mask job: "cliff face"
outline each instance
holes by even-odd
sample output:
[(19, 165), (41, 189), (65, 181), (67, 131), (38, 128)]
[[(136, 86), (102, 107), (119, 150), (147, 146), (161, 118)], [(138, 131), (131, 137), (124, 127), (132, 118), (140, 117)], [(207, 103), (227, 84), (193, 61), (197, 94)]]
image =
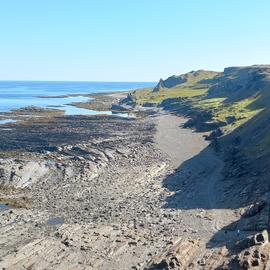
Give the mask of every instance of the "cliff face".
[(157, 92), (162, 88), (171, 88), (180, 84), (187, 82), (187, 76), (185, 73), (184, 75), (176, 76), (175, 75), (170, 77), (165, 80), (161, 79), (160, 80), (158, 84), (153, 90), (153, 92)]
[(218, 77), (213, 80), (213, 86), (209, 88), (208, 96), (209, 98), (220, 97), (224, 97), (228, 99), (227, 101), (238, 101), (247, 98), (252, 95), (256, 94), (258, 91), (262, 91), (265, 87), (270, 86), (270, 66), (251, 66), (249, 67), (233, 67), (225, 68), (223, 73)]
[[(260, 163), (264, 163), (269, 160), (270, 148), (270, 127), (269, 123), (270, 115), (270, 66), (268, 65), (255, 66), (243, 67), (234, 67), (226, 68), (223, 73), (218, 76), (214, 79), (210, 88), (207, 94), (203, 99), (209, 100), (222, 99), (222, 106), (227, 109), (236, 120), (239, 116), (240, 121), (236, 128), (231, 131), (227, 132), (227, 135), (221, 140), (227, 143), (236, 139), (240, 141), (237, 147), (242, 156), (247, 154), (250, 158), (255, 159), (260, 156)], [(214, 109), (218, 111), (219, 107)], [(246, 109), (246, 113), (242, 112)], [(252, 116), (248, 116), (251, 112)]]
[(169, 89), (177, 86), (194, 83), (194, 82), (198, 82), (203, 79), (207, 79), (214, 74), (215, 74), (215, 72), (202, 70), (197, 70), (199, 71), (192, 71), (178, 76), (174, 75), (169, 77), (166, 79), (165, 80), (161, 79), (160, 80), (156, 87), (153, 90), (153, 92), (157, 92), (161, 90), (160, 89), (164, 88), (168, 88)]

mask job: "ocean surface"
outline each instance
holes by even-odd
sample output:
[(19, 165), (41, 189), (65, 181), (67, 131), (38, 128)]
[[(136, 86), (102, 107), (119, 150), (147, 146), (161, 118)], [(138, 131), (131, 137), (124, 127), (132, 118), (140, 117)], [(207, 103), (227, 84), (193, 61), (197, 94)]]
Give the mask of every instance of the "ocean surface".
[(45, 107), (65, 110), (65, 113), (70, 115), (75, 114), (113, 114), (109, 111), (101, 112), (83, 109), (68, 105), (74, 102), (84, 102), (90, 99), (84, 96), (49, 98), (45, 97), (50, 97), (74, 94), (82, 94), (99, 93), (131, 90), (146, 87), (150, 87), (155, 85), (155, 83), (147, 82), (63, 82), (21, 81), (0, 81), (0, 113), (29, 106)]

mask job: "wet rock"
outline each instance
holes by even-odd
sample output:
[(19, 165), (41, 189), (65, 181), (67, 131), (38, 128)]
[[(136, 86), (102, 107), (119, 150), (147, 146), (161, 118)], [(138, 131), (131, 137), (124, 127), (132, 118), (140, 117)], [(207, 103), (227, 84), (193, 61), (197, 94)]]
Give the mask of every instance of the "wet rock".
[(266, 204), (263, 200), (262, 202), (258, 202), (252, 205), (243, 215), (243, 217), (247, 218), (248, 217), (252, 217), (256, 215), (261, 212), (261, 211), (266, 205)]

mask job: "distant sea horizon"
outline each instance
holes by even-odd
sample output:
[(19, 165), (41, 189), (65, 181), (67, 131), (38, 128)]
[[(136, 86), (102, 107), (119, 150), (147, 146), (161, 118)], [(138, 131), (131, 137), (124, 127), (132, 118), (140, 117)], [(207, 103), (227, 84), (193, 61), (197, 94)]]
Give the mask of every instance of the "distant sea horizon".
[[(0, 113), (31, 106), (61, 109), (65, 109), (67, 114), (80, 113), (87, 114), (87, 111), (80, 110), (75, 111), (73, 107), (67, 105), (74, 102), (85, 102), (89, 100), (89, 98), (81, 95), (100, 93), (123, 91), (128, 91), (146, 87), (152, 87), (157, 83), (153, 82), (118, 82), (84, 81), (35, 81), (13, 80), (0, 80)], [(45, 98), (48, 97), (55, 97), (68, 95), (72, 95), (75, 94), (79, 96), (52, 98)], [(89, 110), (89, 114), (93, 114), (94, 112)]]
[(113, 81), (107, 80), (103, 81), (97, 80), (98, 81), (92, 80), (89, 81), (85, 80), (20, 80), (14, 79), (10, 80), (0, 79), (0, 82), (50, 82), (58, 82), (62, 83), (60, 82), (74, 83), (72, 82), (79, 83), (144, 83), (148, 84), (148, 83), (152, 84), (153, 83), (157, 83), (157, 81)]

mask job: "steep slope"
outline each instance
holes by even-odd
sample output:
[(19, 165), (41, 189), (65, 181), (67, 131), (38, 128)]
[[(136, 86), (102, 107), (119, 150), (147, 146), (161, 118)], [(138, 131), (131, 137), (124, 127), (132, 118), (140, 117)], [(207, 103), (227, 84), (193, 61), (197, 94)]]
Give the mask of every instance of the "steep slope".
[(208, 97), (226, 97), (228, 102), (238, 101), (253, 95), (258, 91), (262, 91), (265, 87), (269, 86), (270, 78), (270, 66), (253, 66), (249, 67), (237, 67), (225, 68), (223, 74), (216, 78), (216, 84), (209, 89)]

